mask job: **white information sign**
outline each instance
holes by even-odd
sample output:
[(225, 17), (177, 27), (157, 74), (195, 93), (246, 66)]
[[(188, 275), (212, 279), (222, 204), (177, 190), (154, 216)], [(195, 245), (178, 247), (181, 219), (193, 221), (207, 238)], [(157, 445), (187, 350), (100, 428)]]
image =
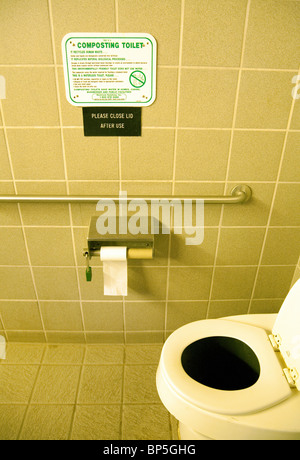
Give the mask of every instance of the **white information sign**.
[(62, 49), (67, 100), (74, 106), (148, 106), (154, 102), (156, 94), (156, 41), (152, 35), (142, 33), (69, 33), (62, 39)]

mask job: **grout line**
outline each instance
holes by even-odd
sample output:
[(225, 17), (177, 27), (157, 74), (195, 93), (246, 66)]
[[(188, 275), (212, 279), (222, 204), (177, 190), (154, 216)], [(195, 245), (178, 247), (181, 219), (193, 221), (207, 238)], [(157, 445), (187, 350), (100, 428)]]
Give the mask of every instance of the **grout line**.
[[(284, 128), (235, 128), (230, 127), (226, 128), (216, 127), (194, 126), (143, 126), (143, 130), (147, 129), (158, 130), (176, 130), (203, 131), (248, 131), (271, 132), (284, 132), (287, 130)], [(80, 126), (63, 126), (33, 126), (30, 125), (26, 126), (6, 126), (6, 129), (57, 129), (57, 130), (61, 128), (66, 129), (82, 129), (82, 125)], [(44, 182), (62, 182), (62, 180), (57, 179), (53, 179), (49, 180), (45, 179)], [(300, 129), (290, 129), (290, 132), (295, 133), (299, 133)], [(100, 182), (115, 181), (117, 179), (104, 179)], [(73, 178), (73, 182), (84, 181), (79, 179), (74, 179)], [(24, 181), (26, 180), (18, 179), (20, 181)], [(72, 180), (68, 179), (70, 183)], [(4, 127), (0, 126), (0, 129)]]
[(46, 353), (46, 345), (44, 345), (43, 353), (42, 354), (40, 363), (38, 364), (38, 368), (31, 392), (28, 401), (27, 406), (25, 410), (22, 422), (17, 436), (16, 438), (18, 441), (20, 437), (22, 432), (23, 428), (28, 412), (30, 406), (38, 378), (40, 374), (45, 353)]
[[(189, 268), (187, 269), (194, 268), (212, 268), (216, 265), (217, 267), (224, 268), (239, 268), (243, 267), (246, 268), (253, 267), (257, 267), (258, 264), (206, 264), (182, 265), (179, 264), (175, 265), (170, 265), (171, 268)], [(79, 268), (85, 268), (85, 265), (58, 266), (44, 265), (45, 266), (37, 265), (0, 265), (0, 268), (29, 268), (30, 266), (33, 268), (55, 268), (59, 269), (64, 268), (76, 268), (76, 266)], [(267, 267), (286, 267), (295, 266), (295, 262), (290, 264), (261, 264), (262, 266)], [(162, 268), (164, 269), (168, 268), (168, 265), (143, 265), (139, 267), (142, 268), (158, 269)], [(103, 268), (101, 264), (92, 268), (98, 270)], [(128, 265), (129, 268), (137, 268), (137, 265)], [(77, 301), (75, 300), (70, 299), (70, 301)], [(124, 297), (126, 301), (126, 296), (124, 296)]]
[[(178, 126), (143, 126), (143, 130), (178, 130), (213, 131), (244, 131), (275, 132), (285, 132), (286, 128), (261, 128), (233, 127), (216, 127)], [(49, 126), (39, 126), (35, 125), (19, 126), (6, 126), (6, 129), (20, 130), (33, 129), (57, 129), (57, 130), (61, 128), (66, 129), (82, 129), (83, 125), (75, 125)], [(299, 133), (300, 131), (299, 129), (290, 129), (290, 132), (294, 132)], [(0, 124), (0, 129), (3, 128)], [(60, 181), (58, 180), (50, 180), (53, 181)]]
[(183, 37), (184, 22), (185, 6), (185, 0), (181, 0), (181, 18), (180, 29), (179, 48), (178, 69), (177, 84), (176, 107), (175, 129), (174, 150), (173, 164), (172, 185), (172, 195), (174, 195), (175, 184), (176, 170), (177, 143), (178, 137), (179, 114), (180, 100), (181, 73), (182, 59)]
[[(176, 108), (175, 128), (174, 147), (173, 162), (172, 185), (172, 194), (174, 196), (175, 188), (176, 163), (178, 132), (179, 114), (180, 96), (181, 74), (182, 55), (183, 41), (184, 18), (185, 10), (185, 0), (181, 0), (181, 12), (180, 29), (178, 65), (177, 85)], [(164, 327), (164, 340), (166, 340), (167, 319), (168, 313), (168, 302), (169, 292), (170, 276), (171, 254), (171, 232), (168, 238), (167, 272), (166, 279), (166, 300), (165, 304)], [(171, 216), (171, 220), (170, 224), (173, 225), (174, 212)]]
[[(122, 187), (122, 159), (121, 142), (121, 138), (120, 136), (116, 139), (118, 139), (118, 165), (119, 187), (119, 192), (121, 192), (123, 188)], [(122, 309), (123, 331), (123, 337), (124, 343), (125, 345), (127, 340), (126, 333), (126, 313), (125, 298), (126, 297), (122, 296)], [(115, 12), (115, 26), (116, 32), (119, 32), (119, 17), (118, 0), (114, 0)]]
[[(50, 24), (51, 37), (53, 57), (55, 66), (56, 92), (57, 90), (57, 100), (59, 116), (61, 139), (63, 160), (66, 185), (67, 195), (70, 194), (68, 177), (66, 156), (63, 130), (62, 115), (59, 86), (58, 72), (56, 64), (57, 63), (56, 54), (54, 35), (54, 28), (53, 21), (51, 0), (48, 0), (48, 5)], [(84, 336), (86, 341), (85, 327), (81, 296), (80, 279), (77, 263), (77, 259), (75, 243), (75, 239), (73, 225), (73, 220), (71, 204), (68, 204), (69, 216), (71, 231), (73, 251), (75, 261), (76, 265), (75, 266), (79, 299), (80, 304), (81, 316), (83, 327)]]
[[(35, 300), (37, 303), (45, 340), (47, 340), (47, 337), (44, 323), (42, 315), (41, 307), (39, 299), (32, 266), (26, 235), (21, 209), (21, 206), (18, 202), (17, 206), (21, 227), (23, 237), (25, 246), (26, 253), (28, 261), (28, 265), (31, 275), (34, 290), (36, 298)], [(4, 112), (1, 101), (0, 99), (0, 111), (2, 119), (3, 125), (3, 129), (6, 146), (8, 159), (14, 188), (16, 195), (17, 193), (17, 188), (12, 160), (6, 129)], [(6, 330), (5, 324), (2, 319), (2, 324)]]
[[(232, 124), (232, 128), (230, 131), (230, 142), (227, 163), (226, 175), (225, 179), (224, 188), (224, 194), (225, 194), (228, 182), (228, 180), (232, 150), (234, 131), (236, 120), (238, 104), (239, 92), (242, 72), (244, 55), (246, 39), (248, 24), (249, 12), (250, 12), (251, 0), (248, 0), (245, 15), (244, 29), (239, 70), (238, 73), (236, 92), (235, 99), (233, 114)], [(222, 224), (223, 220), (224, 210), (224, 203), (221, 209), (219, 224), (217, 239), (213, 270), (212, 273), (208, 305), (207, 310), (207, 314), (206, 316), (208, 319), (209, 315), (213, 289), (215, 270), (217, 263), (218, 254)]]
[(80, 365), (81, 367), (79, 375), (77, 387), (75, 396), (75, 400), (70, 426), (68, 437), (67, 439), (71, 439), (72, 434), (73, 430), (75, 417), (77, 405), (78, 405), (78, 400), (79, 392), (81, 384), (84, 365), (86, 354), (86, 347), (85, 345), (82, 361)]
[(65, 179), (67, 193), (69, 196), (69, 189), (66, 158), (64, 144), (62, 116), (60, 97), (59, 90), (59, 86), (58, 73), (56, 65), (57, 60), (56, 59), (56, 55), (54, 35), (54, 30), (52, 12), (51, 0), (48, 0), (48, 9), (49, 13), (50, 29), (52, 48), (53, 58), (55, 66), (55, 72), (56, 92), (57, 104), (59, 119), (59, 125), (61, 140), (64, 169)]
[[(72, 225), (52, 225), (48, 224), (42, 225), (28, 224), (24, 224), (24, 228), (38, 228), (51, 229), (55, 228), (64, 229), (70, 229)], [(232, 225), (222, 225), (222, 228), (237, 230), (242, 229), (263, 229), (267, 227), (267, 225), (255, 225), (251, 226), (243, 225), (236, 226)], [(285, 226), (281, 225), (270, 225), (269, 228), (286, 229), (295, 229), (300, 228), (300, 225), (289, 225)], [(10, 228), (17, 229), (23, 228), (18, 224), (14, 225), (0, 225), (0, 229)], [(88, 225), (73, 225), (73, 229), (81, 229), (88, 230)], [(217, 229), (218, 225), (210, 225), (206, 226), (205, 225), (205, 229)], [(283, 184), (280, 181), (279, 184)], [(13, 266), (19, 266), (18, 264)]]
[[(286, 128), (284, 140), (281, 155), (280, 161), (277, 174), (277, 177), (270, 206), (268, 218), (267, 222), (259, 260), (257, 266), (257, 268), (252, 290), (248, 311), (247, 313), (250, 313), (258, 278), (259, 271), (261, 266), (263, 266), (262, 261), (264, 251), (265, 247), (271, 220), (278, 187), (283, 162), (284, 158), (287, 141), (288, 136), (293, 114), (296, 99), (292, 98), (291, 106)], [(300, 75), (300, 66), (298, 70), (298, 75)], [(298, 266), (296, 262), (295, 267)]]
[(120, 439), (123, 439), (123, 414), (124, 400), (124, 396), (125, 378), (125, 374), (126, 354), (126, 346), (124, 346), (123, 353), (123, 365), (122, 380), (121, 395), (120, 414), (120, 426), (119, 430), (120, 434)]

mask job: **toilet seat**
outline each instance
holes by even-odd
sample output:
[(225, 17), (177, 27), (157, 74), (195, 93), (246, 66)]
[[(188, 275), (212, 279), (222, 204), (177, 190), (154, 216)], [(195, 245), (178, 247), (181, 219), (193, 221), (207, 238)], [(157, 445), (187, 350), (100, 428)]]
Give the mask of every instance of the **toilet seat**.
[[(236, 415), (247, 414), (260, 411), (275, 405), (291, 396), (291, 390), (278, 359), (265, 330), (258, 327), (226, 320), (210, 319), (212, 320), (202, 320), (190, 323), (176, 330), (166, 341), (161, 354), (160, 369), (162, 374), (168, 383), (178, 395), (187, 402), (207, 411), (228, 415)], [(249, 387), (241, 390), (228, 391), (215, 389), (202, 384), (193, 379), (184, 371), (181, 361), (181, 355), (187, 346), (200, 339), (215, 336), (235, 338), (247, 344), (257, 356), (260, 366), (260, 374), (256, 383)]]

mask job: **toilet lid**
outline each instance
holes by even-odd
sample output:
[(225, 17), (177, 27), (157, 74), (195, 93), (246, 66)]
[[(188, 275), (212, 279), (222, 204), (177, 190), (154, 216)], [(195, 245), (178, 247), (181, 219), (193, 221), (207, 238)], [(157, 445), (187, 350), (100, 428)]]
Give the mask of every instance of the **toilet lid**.
[(273, 334), (278, 336), (279, 349), (284, 359), (287, 366), (290, 370), (293, 369), (293, 377), (297, 388), (300, 392), (300, 278), (294, 285), (286, 297), (278, 314), (272, 332)]

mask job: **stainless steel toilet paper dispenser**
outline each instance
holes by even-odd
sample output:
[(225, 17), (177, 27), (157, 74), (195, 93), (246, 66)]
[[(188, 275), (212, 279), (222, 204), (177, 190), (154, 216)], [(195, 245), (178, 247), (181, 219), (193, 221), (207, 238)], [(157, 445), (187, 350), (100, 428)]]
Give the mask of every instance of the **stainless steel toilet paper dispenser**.
[[(127, 259), (152, 259), (154, 254), (154, 236), (149, 234), (145, 235), (140, 233), (133, 235), (129, 233), (123, 234), (112, 234), (108, 233), (104, 235), (100, 234), (97, 229), (97, 222), (98, 216), (93, 216), (90, 222), (87, 240), (87, 246), (89, 247), (83, 249), (83, 255), (86, 260), (86, 280), (91, 282), (92, 276), (92, 269), (90, 265), (90, 259), (95, 256), (100, 256), (101, 248), (105, 246), (125, 246), (127, 249)], [(119, 221), (120, 217), (116, 217), (117, 221), (117, 228), (119, 228)]]

